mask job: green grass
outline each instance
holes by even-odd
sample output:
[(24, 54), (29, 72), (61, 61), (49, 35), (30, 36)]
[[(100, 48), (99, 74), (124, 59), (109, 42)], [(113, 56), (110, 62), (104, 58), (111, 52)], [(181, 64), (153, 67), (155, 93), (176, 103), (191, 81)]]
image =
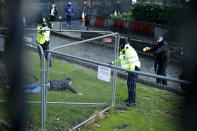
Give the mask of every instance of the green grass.
[[(165, 91), (152, 88), (146, 88), (142, 85), (138, 85), (137, 90), (137, 106), (135, 107), (129, 107), (127, 112), (122, 113), (115, 111), (111, 111), (108, 116), (108, 117), (97, 123), (102, 127), (98, 128), (94, 127), (94, 124), (87, 128), (85, 129), (87, 130), (89, 129), (97, 131), (111, 131), (116, 128), (120, 127), (122, 125), (126, 125), (130, 127), (131, 128), (127, 128), (120, 130), (123, 131), (171, 131), (180, 130), (181, 128), (179, 127), (180, 119), (179, 117), (174, 117), (170, 115), (165, 113), (165, 111), (166, 111), (173, 108), (180, 107), (182, 102), (181, 101), (181, 97), (175, 95), (175, 94)], [(121, 88), (117, 88), (116, 102), (120, 104), (125, 96), (126, 92), (126, 90), (123, 91)], [(144, 97), (151, 98), (149, 99), (144, 99)]]
[[(180, 98), (174, 94), (166, 91), (147, 87), (138, 83), (137, 90), (137, 107), (129, 107), (129, 110), (123, 113), (119, 113), (116, 111), (111, 111), (109, 116), (105, 119), (98, 123), (102, 126), (99, 128), (95, 128), (93, 125), (84, 130), (96, 130), (107, 131), (112, 130), (117, 127), (123, 125), (129, 125), (130, 128), (121, 130), (146, 130), (155, 131), (162, 130), (166, 131), (176, 129), (180, 118), (175, 118), (165, 113), (166, 110), (181, 106)], [(62, 79), (68, 77), (73, 78), (73, 85), (78, 91), (83, 93), (85, 95), (81, 96), (74, 94), (67, 90), (65, 91), (49, 91), (47, 94), (47, 101), (52, 102), (58, 101), (59, 102), (80, 102), (103, 103), (111, 103), (111, 93), (112, 89), (111, 87), (111, 83), (104, 82), (97, 79), (97, 72), (87, 68), (83, 68), (77, 65), (66, 62), (61, 60), (53, 59), (53, 66), (50, 70), (49, 76), (49, 80)], [(47, 130), (51, 130), (58, 129), (66, 130), (78, 124), (84, 120), (88, 118), (96, 112), (102, 110), (107, 106), (83, 105), (69, 105), (47, 104), (47, 119), (46, 117)], [(35, 127), (40, 128), (40, 120), (41, 108), (40, 104), (29, 104), (29, 108), (28, 119)], [(40, 74), (40, 68), (39, 57), (35, 53), (31, 53), (30, 55), (32, 59), (30, 59), (29, 68), (28, 72), (38, 78), (38, 82), (41, 79)], [(116, 105), (121, 104), (123, 100), (127, 97), (127, 90), (126, 81), (121, 79), (117, 79), (116, 101)], [(6, 111), (4, 107), (3, 109), (4, 104), (0, 104), (0, 119), (6, 119)], [(34, 94), (32, 95), (28, 95), (28, 100), (40, 101), (40, 94)], [(6, 92), (0, 89), (0, 99), (4, 99)], [(143, 99), (143, 97), (147, 97), (151, 99)]]

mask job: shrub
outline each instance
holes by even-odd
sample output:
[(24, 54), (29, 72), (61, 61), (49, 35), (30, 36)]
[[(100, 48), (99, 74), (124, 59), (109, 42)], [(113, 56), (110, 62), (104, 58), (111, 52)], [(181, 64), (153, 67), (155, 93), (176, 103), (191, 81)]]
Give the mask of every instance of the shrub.
[(187, 8), (182, 6), (183, 5), (168, 5), (153, 3), (137, 3), (133, 5), (132, 4), (132, 8), (133, 20), (145, 22), (152, 23), (167, 25), (180, 25), (183, 20), (184, 22), (184, 20), (188, 14), (188, 10)]
[(112, 14), (109, 16), (113, 19), (117, 19), (126, 21), (124, 20), (132, 20), (132, 13), (130, 12), (124, 12), (121, 14), (119, 14), (115, 16), (116, 15)]

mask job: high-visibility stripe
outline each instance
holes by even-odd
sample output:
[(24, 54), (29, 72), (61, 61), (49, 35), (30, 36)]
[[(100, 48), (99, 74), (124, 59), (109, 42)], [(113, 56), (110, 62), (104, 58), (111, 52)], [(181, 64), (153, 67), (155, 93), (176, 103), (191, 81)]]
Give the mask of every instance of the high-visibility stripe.
[(37, 38), (39, 38), (44, 39), (42, 38), (47, 39), (49, 38), (47, 37), (37, 36)]
[(120, 58), (121, 61), (129, 60), (138, 59), (138, 57), (127, 57), (122, 59)]
[(129, 64), (127, 65), (132, 64), (139, 62), (138, 60), (135, 61), (123, 63), (120, 64), (122, 65), (126, 65)]

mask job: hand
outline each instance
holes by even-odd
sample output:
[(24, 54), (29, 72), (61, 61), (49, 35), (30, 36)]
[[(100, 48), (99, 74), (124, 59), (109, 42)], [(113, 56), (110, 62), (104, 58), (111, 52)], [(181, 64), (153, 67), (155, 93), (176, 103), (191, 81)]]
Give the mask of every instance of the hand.
[(83, 96), (83, 93), (77, 93), (78, 95)]
[(151, 49), (149, 48), (151, 47), (146, 47), (144, 48), (143, 49), (144, 53), (145, 52)]

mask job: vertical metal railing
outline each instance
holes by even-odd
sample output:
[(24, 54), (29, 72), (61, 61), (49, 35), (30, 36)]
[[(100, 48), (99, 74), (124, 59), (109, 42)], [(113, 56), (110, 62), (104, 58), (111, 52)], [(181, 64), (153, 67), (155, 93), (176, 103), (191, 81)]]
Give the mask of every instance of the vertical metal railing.
[(45, 57), (44, 52), (41, 46), (41, 45), (33, 43), (27, 43), (25, 44), (33, 45), (37, 46), (39, 50), (40, 54), (41, 66), (41, 130), (44, 131), (45, 131), (45, 127), (46, 115), (46, 101), (45, 96), (46, 98), (46, 94), (45, 91), (46, 93), (45, 82)]
[[(112, 90), (112, 106), (114, 106), (115, 102), (116, 87), (116, 83), (117, 71), (116, 69), (113, 69), (113, 75)], [(115, 39), (115, 43), (114, 56), (115, 56), (114, 61), (114, 63), (117, 67), (118, 65), (118, 61), (117, 63), (119, 52), (118, 53), (119, 49), (119, 44), (120, 36), (118, 35), (116, 35)]]

